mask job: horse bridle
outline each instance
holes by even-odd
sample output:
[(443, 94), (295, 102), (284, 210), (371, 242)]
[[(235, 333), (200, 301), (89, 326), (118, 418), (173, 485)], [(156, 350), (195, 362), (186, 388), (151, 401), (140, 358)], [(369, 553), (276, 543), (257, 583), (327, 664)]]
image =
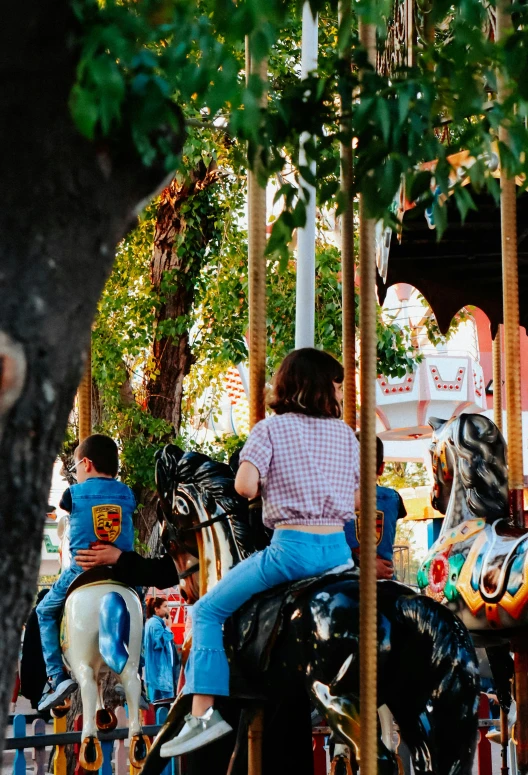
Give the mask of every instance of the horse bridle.
[[(195, 533), (217, 522), (224, 521), (228, 521), (230, 517), (236, 514), (233, 512), (226, 512), (196, 525), (184, 528), (176, 527), (173, 523), (166, 519), (165, 520), (169, 543), (179, 544), (183, 544), (183, 535), (186, 533)], [(200, 569), (200, 563), (198, 559), (195, 564), (178, 574), (180, 580), (185, 579)]]

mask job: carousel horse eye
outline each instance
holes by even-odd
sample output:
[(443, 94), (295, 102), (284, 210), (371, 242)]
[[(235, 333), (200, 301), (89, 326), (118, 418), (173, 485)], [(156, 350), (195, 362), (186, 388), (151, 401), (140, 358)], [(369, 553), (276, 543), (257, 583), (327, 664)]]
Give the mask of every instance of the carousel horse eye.
[(186, 501), (181, 497), (175, 497), (175, 503), (176, 511), (181, 514), (188, 515), (189, 513), (189, 507)]

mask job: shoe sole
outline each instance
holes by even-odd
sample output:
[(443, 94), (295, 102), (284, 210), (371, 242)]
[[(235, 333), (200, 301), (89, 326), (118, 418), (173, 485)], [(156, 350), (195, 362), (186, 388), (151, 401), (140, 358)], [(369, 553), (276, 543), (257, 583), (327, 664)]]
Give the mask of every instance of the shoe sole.
[(167, 743), (161, 746), (160, 751), (161, 758), (170, 758), (176, 756), (180, 756), (202, 747), (226, 735), (232, 731), (232, 727), (225, 721), (220, 721), (211, 728), (188, 740), (179, 744), (173, 746), (169, 749), (172, 743)]
[(74, 685), (67, 688), (53, 699), (48, 702), (43, 704), (39, 704), (37, 710), (40, 712), (51, 709), (59, 705), (68, 697), (78, 688), (78, 684), (74, 682)]

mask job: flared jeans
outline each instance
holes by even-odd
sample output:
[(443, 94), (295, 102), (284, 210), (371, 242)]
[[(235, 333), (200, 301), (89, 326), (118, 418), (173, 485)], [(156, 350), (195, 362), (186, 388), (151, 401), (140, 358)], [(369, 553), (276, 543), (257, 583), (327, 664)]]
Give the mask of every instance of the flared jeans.
[(185, 670), (185, 693), (225, 696), (229, 696), (229, 667), (223, 644), (223, 633), (222, 626), (226, 619), (254, 595), (283, 583), (319, 575), (336, 567), (345, 565), (352, 566), (351, 552), (342, 530), (338, 532), (325, 534), (286, 529), (276, 529), (269, 547), (254, 554), (234, 567), (203, 597), (192, 606), (192, 646)]

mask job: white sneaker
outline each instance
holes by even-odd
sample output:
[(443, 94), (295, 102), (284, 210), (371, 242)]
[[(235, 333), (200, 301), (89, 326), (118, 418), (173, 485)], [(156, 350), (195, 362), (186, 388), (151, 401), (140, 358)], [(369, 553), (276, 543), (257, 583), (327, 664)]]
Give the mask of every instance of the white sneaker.
[(185, 718), (185, 723), (179, 734), (174, 738), (163, 744), (160, 749), (160, 757), (167, 758), (184, 754), (208, 744), (226, 735), (232, 731), (232, 727), (222, 718), (219, 712), (211, 707), (204, 715), (199, 717), (188, 714)]
[(61, 682), (60, 681), (54, 689), (49, 685), (47, 691), (45, 691), (38, 705), (38, 711), (41, 712), (52, 708), (61, 705), (67, 697), (69, 697), (78, 687), (78, 683), (66, 675)]

